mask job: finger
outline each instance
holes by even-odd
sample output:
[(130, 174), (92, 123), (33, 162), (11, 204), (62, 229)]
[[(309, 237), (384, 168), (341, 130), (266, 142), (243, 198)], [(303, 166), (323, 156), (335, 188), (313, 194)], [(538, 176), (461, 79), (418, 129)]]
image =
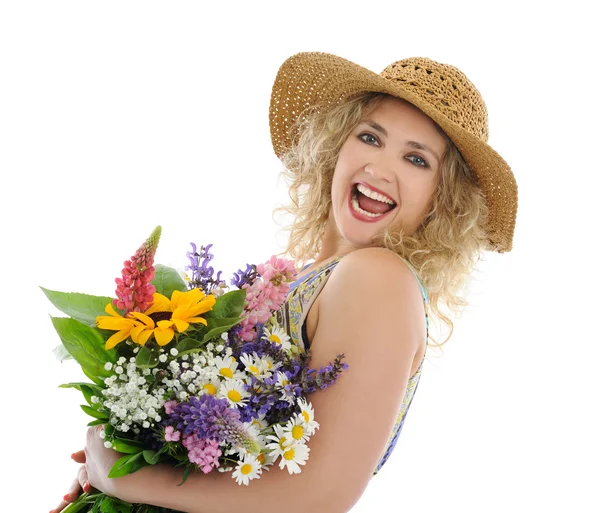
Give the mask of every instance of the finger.
[(89, 491), (89, 484), (87, 470), (85, 465), (82, 465), (79, 470), (78, 473), (77, 480), (78, 488), (79, 490), (83, 490), (85, 492)]
[(79, 475), (78, 471), (78, 476), (72, 483), (67, 493), (63, 498), (64, 501), (68, 503), (73, 502), (81, 494), (82, 488), (80, 484)]
[(75, 452), (71, 455), (71, 457), (75, 462), (83, 464), (86, 461), (85, 452), (84, 450), (80, 450)]

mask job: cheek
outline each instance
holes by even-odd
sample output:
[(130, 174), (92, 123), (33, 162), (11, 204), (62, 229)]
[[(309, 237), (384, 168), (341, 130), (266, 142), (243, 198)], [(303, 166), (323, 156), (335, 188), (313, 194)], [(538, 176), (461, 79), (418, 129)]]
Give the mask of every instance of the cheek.
[(345, 183), (342, 172), (340, 167), (336, 167), (332, 180), (331, 195), (332, 201), (336, 202), (345, 195)]

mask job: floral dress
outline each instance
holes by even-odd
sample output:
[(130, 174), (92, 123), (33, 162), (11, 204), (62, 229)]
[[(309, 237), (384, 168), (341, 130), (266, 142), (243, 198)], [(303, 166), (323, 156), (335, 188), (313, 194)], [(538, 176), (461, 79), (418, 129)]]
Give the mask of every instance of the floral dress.
[[(282, 327), (290, 337), (292, 342), (303, 350), (309, 346), (305, 320), (312, 305), (325, 284), (329, 276), (342, 257), (339, 257), (318, 267), (311, 272), (292, 283), (286, 300), (276, 315), (277, 320)], [(418, 385), (425, 357), (425, 353), (419, 367), (409, 379), (404, 397), (399, 410), (396, 421), (385, 448), (373, 473), (374, 476), (380, 471), (394, 449), (403, 426), (406, 415)], [(426, 348), (428, 341), (429, 318), (428, 313), (428, 295), (417, 274), (411, 265), (403, 259), (407, 264), (417, 279), (423, 298), (425, 309), (426, 331)], [(302, 270), (306, 268), (311, 264), (307, 264)]]

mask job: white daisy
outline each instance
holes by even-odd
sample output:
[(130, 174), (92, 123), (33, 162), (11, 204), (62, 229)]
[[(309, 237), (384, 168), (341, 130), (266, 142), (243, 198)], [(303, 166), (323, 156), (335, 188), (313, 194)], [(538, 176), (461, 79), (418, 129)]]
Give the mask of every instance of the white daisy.
[(268, 356), (263, 356), (262, 360), (263, 364), (263, 374), (267, 377), (271, 377), (272, 373), (279, 368), (283, 364), (280, 362), (275, 362), (272, 357)]
[(212, 376), (207, 378), (195, 381), (195, 385), (200, 391), (200, 396), (207, 393), (212, 395), (216, 395), (221, 385), (221, 380), (216, 376)]
[(261, 475), (262, 471), (261, 465), (257, 458), (250, 454), (245, 454), (242, 461), (238, 461), (238, 464), (235, 468), (235, 470), (232, 474), (232, 478), (235, 478), (238, 485), (242, 484), (248, 486), (250, 480), (257, 478)]
[(244, 365), (247, 372), (255, 376), (255, 377), (259, 377), (262, 373), (261, 369), (262, 365), (262, 361), (255, 352), (253, 355), (245, 354), (240, 355), (240, 360)]
[(278, 390), (281, 394), (281, 399), (286, 401), (292, 405), (296, 399), (292, 388), (289, 392), (284, 388), (290, 384), (285, 374), (279, 371), (277, 373), (277, 384), (280, 388)]
[(279, 463), (280, 470), (281, 469), (287, 468), (289, 474), (296, 474), (301, 473), (300, 465), (305, 465), (309, 457), (310, 450), (307, 445), (303, 443), (299, 443), (287, 449), (284, 453)]
[(271, 329), (267, 328), (263, 328), (263, 335), (262, 339), (265, 340), (276, 343), (279, 347), (279, 348), (287, 351), (291, 348), (290, 337), (285, 331), (284, 329), (278, 326), (272, 326)]
[(284, 427), (279, 424), (275, 424), (271, 427), (273, 427), (275, 434), (270, 434), (265, 437), (268, 440), (272, 440), (273, 442), (268, 444), (266, 447), (272, 451), (281, 453), (284, 448), (295, 442), (284, 432)]
[(312, 436), (316, 430), (320, 427), (319, 423), (314, 420), (314, 411), (311, 403), (309, 403), (305, 398), (299, 397), (297, 403), (301, 410), (300, 414), (299, 414), (304, 421), (306, 425), (306, 430), (308, 435)]
[(221, 384), (217, 397), (227, 399), (230, 407), (239, 407), (245, 405), (250, 394), (245, 390), (243, 381), (231, 379), (232, 380), (227, 380)]
[(246, 378), (246, 373), (238, 370), (238, 364), (233, 356), (227, 356), (223, 357), (219, 356), (215, 356), (213, 364), (216, 368), (220, 376), (227, 379), (242, 379)]
[(294, 474), (302, 472), (299, 465), (305, 465), (310, 449), (303, 443), (297, 442), (287, 436), (283, 429), (280, 425), (274, 425), (276, 435), (268, 435), (267, 438), (276, 441), (267, 445), (267, 447), (270, 451), (270, 455), (276, 458), (281, 457), (279, 464), (280, 469), (286, 468), (290, 474)]
[(259, 432), (266, 429), (268, 426), (268, 424), (265, 419), (266, 419), (266, 415), (261, 413), (262, 414), (259, 414), (258, 418), (253, 419), (250, 423), (253, 427), (257, 427), (256, 428)]
[(310, 439), (309, 435), (307, 431), (306, 425), (301, 415), (294, 415), (287, 423), (284, 428), (284, 433), (286, 433), (286, 438), (290, 438), (297, 442), (305, 443)]

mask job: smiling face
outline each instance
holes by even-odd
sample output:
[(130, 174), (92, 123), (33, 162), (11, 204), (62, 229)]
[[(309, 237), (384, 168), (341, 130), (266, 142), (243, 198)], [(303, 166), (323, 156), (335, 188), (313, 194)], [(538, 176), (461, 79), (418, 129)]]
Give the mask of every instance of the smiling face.
[[(383, 233), (386, 227), (396, 230), (403, 227), (406, 235), (412, 235), (418, 228), (428, 212), (434, 192), (438, 184), (440, 160), (446, 147), (446, 139), (438, 131), (433, 121), (413, 105), (400, 99), (384, 97), (375, 110), (366, 116), (352, 131), (340, 151), (333, 176), (331, 193), (332, 203), (326, 233), (328, 253), (344, 253), (350, 250), (371, 246), (374, 235)], [(356, 211), (356, 183), (361, 183), (359, 190), (376, 199), (383, 200), (374, 191), (393, 201), (395, 206), (383, 215), (366, 215)], [(359, 205), (372, 212), (386, 210), (384, 206), (358, 195)]]

